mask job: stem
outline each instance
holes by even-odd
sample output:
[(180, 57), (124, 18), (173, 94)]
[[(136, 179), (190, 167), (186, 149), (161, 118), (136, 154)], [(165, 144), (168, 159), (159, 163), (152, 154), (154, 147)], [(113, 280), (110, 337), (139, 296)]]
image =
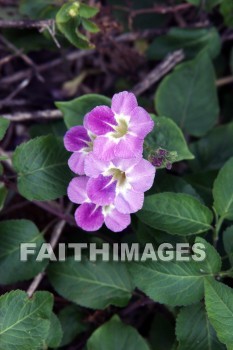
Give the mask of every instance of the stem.
[(213, 231), (213, 246), (216, 248), (219, 237), (219, 233), (222, 225), (225, 218), (224, 216), (219, 217), (214, 207), (213, 210), (215, 215), (215, 219), (216, 223)]

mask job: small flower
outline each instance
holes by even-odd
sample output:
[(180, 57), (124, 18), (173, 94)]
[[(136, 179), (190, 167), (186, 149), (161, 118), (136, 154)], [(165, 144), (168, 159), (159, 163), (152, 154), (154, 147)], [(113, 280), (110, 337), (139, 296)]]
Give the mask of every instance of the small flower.
[(91, 201), (87, 194), (87, 185), (89, 178), (85, 176), (82, 176), (73, 178), (69, 185), (68, 190), (68, 196), (71, 201), (77, 204), (81, 204), (76, 210), (75, 215), (75, 219), (78, 226), (87, 231), (95, 231), (101, 228), (104, 223), (111, 231), (115, 232), (119, 232), (125, 229), (131, 222), (130, 215), (121, 213), (116, 209), (114, 205), (102, 206), (97, 205), (91, 202)]
[(75, 173), (79, 175), (85, 175), (84, 168), (84, 164), (85, 158), (93, 149), (93, 141), (95, 137), (92, 133), (82, 126), (75, 126), (68, 130), (64, 138), (64, 142), (65, 148), (69, 151), (73, 153), (69, 159), (68, 164), (71, 170)]
[(155, 167), (151, 165), (148, 161), (142, 158), (122, 159), (116, 158), (111, 161), (104, 161), (100, 160), (92, 153), (86, 157), (84, 169), (87, 176), (90, 177), (87, 184), (87, 192), (88, 196), (92, 202), (98, 205), (108, 205), (113, 204), (119, 212), (126, 214), (133, 213), (141, 209), (144, 201), (144, 192), (151, 188), (155, 175)]
[(99, 159), (108, 161), (114, 158), (130, 158), (142, 156), (143, 146), (143, 142), (146, 135), (153, 129), (154, 123), (149, 114), (143, 108), (138, 106), (137, 100), (133, 93), (130, 93), (125, 91), (114, 95), (112, 99), (111, 108), (104, 106), (97, 106), (84, 117), (84, 126), (94, 134), (97, 135), (93, 143), (93, 152)]

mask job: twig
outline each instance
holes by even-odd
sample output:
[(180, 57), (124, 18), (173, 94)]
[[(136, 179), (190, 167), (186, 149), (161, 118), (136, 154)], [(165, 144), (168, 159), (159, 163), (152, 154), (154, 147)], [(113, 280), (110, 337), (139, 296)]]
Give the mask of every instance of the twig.
[[(52, 250), (54, 250), (59, 240), (63, 230), (66, 224), (66, 222), (67, 221), (63, 220), (56, 225), (53, 231), (50, 241), (50, 245)], [(42, 280), (45, 275), (45, 271), (43, 271), (37, 275), (32, 282), (27, 290), (27, 293), (29, 297), (33, 297), (32, 296), (38, 287)], [(66, 211), (66, 215), (67, 214), (71, 211), (72, 207), (72, 204), (70, 203)]]
[(233, 76), (229, 76), (227, 77), (221, 78), (216, 81), (216, 86), (219, 87), (223, 86), (227, 84), (233, 83)]
[(23, 80), (15, 90), (11, 93), (3, 100), (1, 101), (0, 99), (0, 108), (1, 108), (5, 105), (10, 103), (13, 98), (18, 95), (21, 91), (27, 87), (30, 82), (30, 79), (26, 79), (24, 80)]
[[(0, 80), (0, 84), (9, 84), (14, 83), (25, 78), (26, 77), (30, 76), (31, 72), (31, 69), (26, 69), (6, 77)], [(40, 74), (41, 73), (45, 71), (50, 70), (55, 67), (63, 63), (64, 62), (64, 58), (58, 58), (56, 59), (48, 62), (44, 64), (40, 65), (37, 66), (37, 70)], [(84, 50), (80, 51), (74, 51), (68, 54), (67, 54), (65, 58), (69, 61), (74, 61), (83, 57), (85, 57), (91, 55), (96, 51), (94, 50)]]
[(53, 19), (41, 20), (9, 20), (1, 19), (0, 22), (0, 28), (16, 28), (21, 29), (38, 28), (36, 29), (46, 28), (49, 26), (53, 26), (54, 22), (54, 20)]
[(145, 77), (145, 78), (132, 89), (132, 92), (137, 96), (144, 92), (145, 91), (149, 88), (156, 82), (159, 80), (167, 73), (172, 69), (180, 62), (184, 59), (184, 54), (182, 50), (178, 50), (170, 54)]
[(25, 63), (29, 65), (32, 68), (36, 75), (39, 81), (44, 82), (44, 78), (42, 77), (38, 71), (37, 67), (33, 61), (26, 55), (20, 51), (17, 47), (7, 40), (4, 36), (0, 35), (0, 38), (3, 43), (12, 51), (17, 55), (19, 55)]
[(14, 114), (9, 114), (3, 115), (3, 117), (11, 121), (15, 122), (19, 122), (31, 120), (42, 119), (58, 119), (62, 118), (62, 114), (60, 110), (42, 110), (44, 111), (28, 112), (18, 112)]

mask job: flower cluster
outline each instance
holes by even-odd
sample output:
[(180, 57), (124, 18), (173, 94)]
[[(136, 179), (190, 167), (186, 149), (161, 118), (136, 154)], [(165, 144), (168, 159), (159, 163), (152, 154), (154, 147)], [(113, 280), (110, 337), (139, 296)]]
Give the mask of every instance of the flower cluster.
[(73, 152), (68, 163), (70, 168), (78, 177), (73, 178), (68, 188), (68, 196), (71, 201), (80, 205), (74, 214), (78, 226), (87, 231), (96, 231), (105, 223), (110, 230), (118, 232), (126, 228), (130, 223), (130, 214), (136, 212), (142, 208), (145, 192), (152, 186), (155, 174), (155, 167), (142, 157), (144, 137), (153, 129), (154, 124), (150, 116), (143, 108), (139, 107), (135, 95), (125, 91), (113, 96), (111, 107), (103, 106), (98, 106), (85, 115), (83, 126), (75, 126), (66, 133), (64, 143), (67, 150)]

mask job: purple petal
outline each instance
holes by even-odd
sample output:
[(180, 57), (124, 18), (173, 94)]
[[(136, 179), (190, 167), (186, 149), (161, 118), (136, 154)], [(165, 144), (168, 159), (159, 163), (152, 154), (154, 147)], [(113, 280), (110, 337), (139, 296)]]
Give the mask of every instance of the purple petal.
[(155, 175), (155, 168), (151, 163), (144, 159), (142, 159), (133, 167), (127, 169), (129, 170), (126, 170), (126, 175), (127, 179), (132, 186), (135, 191), (144, 192), (151, 188), (153, 184), (154, 179)]
[(109, 166), (110, 163), (102, 160), (99, 160), (93, 153), (89, 153), (91, 154), (88, 154), (85, 160), (84, 168), (85, 172), (86, 175), (92, 177), (96, 177), (106, 170)]
[(136, 136), (140, 138), (145, 138), (146, 135), (150, 132), (151, 132), (154, 126), (154, 122), (150, 116), (146, 111), (146, 110), (141, 107), (136, 107), (130, 114), (130, 119), (129, 124), (128, 131), (132, 133)]
[(86, 189), (89, 178), (85, 176), (79, 176), (81, 177), (76, 177), (72, 179), (68, 187), (67, 193), (69, 198), (73, 203), (80, 204), (84, 203), (87, 199), (88, 201), (87, 191)]
[(67, 131), (64, 137), (64, 142), (65, 148), (69, 151), (73, 152), (78, 151), (85, 147), (87, 147), (88, 144), (86, 143), (91, 141), (86, 129), (82, 126), (77, 126), (73, 127)]
[(121, 158), (116, 158), (112, 160), (113, 165), (120, 170), (125, 172), (130, 170), (131, 168), (133, 169), (135, 165), (139, 163), (140, 162), (142, 158), (140, 157), (138, 158), (125, 158), (127, 159)]
[(112, 176), (108, 176), (104, 177), (103, 175), (100, 175), (96, 178), (90, 178), (87, 185), (87, 192), (88, 196), (93, 203), (100, 205), (108, 205), (113, 203), (116, 195), (116, 181), (112, 182)]
[(144, 199), (144, 193), (140, 192), (137, 192), (132, 189), (131, 190), (127, 190), (124, 192), (118, 194), (115, 200), (115, 206), (118, 211), (125, 214), (135, 213), (136, 212), (142, 208)]
[(91, 203), (83, 203), (75, 212), (75, 219), (78, 226), (87, 231), (96, 231), (102, 227), (104, 221), (104, 217), (102, 213), (102, 209), (101, 207), (97, 207), (95, 204)]
[(84, 168), (84, 162), (87, 155), (87, 153), (85, 153), (81, 151), (82, 152), (74, 152), (71, 156), (68, 161), (69, 168), (76, 174), (81, 175), (85, 175)]
[(128, 214), (123, 214), (118, 211), (118, 210), (114, 208), (114, 209), (109, 212), (106, 216), (105, 219), (105, 223), (108, 228), (112, 231), (114, 232), (118, 232), (122, 231), (130, 224), (131, 220), (130, 215)]
[(129, 115), (132, 110), (136, 107), (138, 106), (137, 100), (134, 94), (126, 91), (124, 91), (114, 95), (112, 99), (112, 103), (111, 108), (114, 113), (118, 114)]
[(113, 127), (117, 125), (117, 123), (114, 117), (114, 114), (110, 108), (106, 106), (97, 106), (90, 112), (85, 116), (85, 124), (84, 124), (86, 128), (96, 135), (103, 135), (114, 130)]
[(114, 152), (116, 158), (137, 158), (142, 156), (143, 148), (143, 140), (128, 134), (122, 138), (118, 144), (116, 144)]
[(103, 136), (98, 136), (94, 141), (93, 148), (93, 152), (95, 156), (102, 160), (108, 161), (114, 158), (115, 156), (114, 152), (116, 147), (116, 143), (107, 137)]

